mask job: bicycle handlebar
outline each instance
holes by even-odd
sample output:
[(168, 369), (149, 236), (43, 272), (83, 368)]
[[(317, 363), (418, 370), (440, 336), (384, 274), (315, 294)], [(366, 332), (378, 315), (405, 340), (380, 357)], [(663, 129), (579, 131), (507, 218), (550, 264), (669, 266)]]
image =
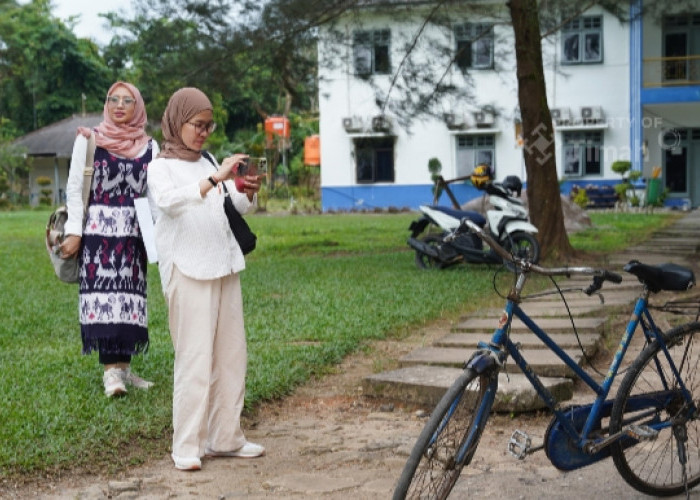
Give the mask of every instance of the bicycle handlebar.
[(506, 261), (512, 263), (522, 272), (531, 271), (541, 275), (556, 276), (584, 275), (593, 276), (593, 282), (584, 292), (589, 295), (599, 290), (602, 286), (604, 281), (608, 281), (619, 284), (622, 280), (622, 276), (616, 273), (601, 268), (581, 267), (570, 267), (548, 268), (542, 267), (526, 260), (514, 256), (501, 246), (493, 237), (472, 221), (465, 217), (461, 221), (460, 226), (454, 231), (453, 236), (459, 233), (467, 230), (474, 233), (487, 244), (501, 257)]

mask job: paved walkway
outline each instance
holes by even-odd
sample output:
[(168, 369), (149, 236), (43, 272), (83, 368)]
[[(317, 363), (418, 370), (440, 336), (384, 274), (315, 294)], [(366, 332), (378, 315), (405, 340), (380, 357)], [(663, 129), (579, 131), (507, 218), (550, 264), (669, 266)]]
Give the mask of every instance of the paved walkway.
[[(606, 282), (601, 292), (604, 302), (597, 296), (589, 297), (580, 291), (591, 283), (590, 278), (580, 277), (558, 280), (559, 288), (567, 290), (564, 294), (579, 336), (573, 334), (572, 323), (561, 297), (553, 288), (552, 294), (525, 301), (521, 306), (565, 351), (581, 367), (596, 353), (615, 326), (610, 320), (611, 315), (620, 315), (626, 319), (640, 290), (640, 284), (636, 278), (621, 269), (632, 258), (651, 264), (670, 262), (686, 265), (692, 264), (700, 248), (700, 211), (692, 211), (672, 226), (655, 234), (651, 239), (618, 255), (611, 256), (604, 266), (623, 275), (623, 283), (616, 285)], [(371, 375), (362, 383), (366, 394), (430, 406), (434, 406), (461, 371), (464, 362), (474, 350), (478, 342), (490, 338), (502, 310), (495, 308), (475, 312), (444, 332), (430, 345), (418, 348), (398, 361), (401, 368)], [(532, 368), (560, 402), (572, 399), (575, 377), (573, 371), (551, 351), (519, 320), (515, 319), (511, 327), (512, 339), (523, 346), (521, 352)], [(520, 412), (541, 409), (545, 405), (515, 364), (510, 362), (508, 376), (501, 374), (499, 381), (499, 389), (494, 408), (501, 412)], [(628, 354), (627, 359), (635, 359)]]

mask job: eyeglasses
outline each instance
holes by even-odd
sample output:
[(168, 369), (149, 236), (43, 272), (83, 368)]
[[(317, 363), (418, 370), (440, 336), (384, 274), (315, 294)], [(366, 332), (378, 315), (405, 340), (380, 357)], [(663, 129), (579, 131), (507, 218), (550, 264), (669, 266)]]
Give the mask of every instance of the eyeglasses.
[(210, 134), (213, 133), (217, 126), (215, 122), (204, 123), (200, 123), (184, 122), (194, 127), (197, 134), (201, 134), (205, 132), (205, 131)]
[(107, 99), (107, 103), (111, 106), (117, 106), (121, 102), (125, 107), (129, 107), (135, 104), (135, 99), (130, 97), (108, 96)]

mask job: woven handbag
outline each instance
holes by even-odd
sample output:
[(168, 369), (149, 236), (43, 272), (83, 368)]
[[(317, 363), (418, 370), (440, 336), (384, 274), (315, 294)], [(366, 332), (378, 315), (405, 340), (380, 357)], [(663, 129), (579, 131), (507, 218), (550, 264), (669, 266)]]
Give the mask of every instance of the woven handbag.
[[(55, 210), (50, 216), (46, 228), (46, 236), (45, 240), (46, 248), (56, 275), (62, 281), (68, 283), (77, 283), (79, 279), (79, 269), (77, 256), (70, 258), (63, 258), (61, 255), (60, 246), (65, 237), (65, 225), (68, 219), (68, 211), (66, 205), (62, 205)], [(89, 196), (94, 172), (95, 136), (91, 134), (88, 143), (84, 172), (82, 196), (83, 204), (83, 226), (85, 221)]]

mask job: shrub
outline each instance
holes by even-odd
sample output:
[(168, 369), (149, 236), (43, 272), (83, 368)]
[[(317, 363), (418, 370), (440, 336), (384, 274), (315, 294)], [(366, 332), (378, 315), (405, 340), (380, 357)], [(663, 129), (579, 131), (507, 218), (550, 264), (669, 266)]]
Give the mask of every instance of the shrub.
[(40, 191), (40, 196), (39, 201), (40, 205), (48, 206), (52, 204), (53, 200), (53, 190), (48, 187), (52, 184), (52, 180), (46, 176), (41, 176), (36, 179), (37, 184), (43, 188)]
[(575, 187), (574, 190), (573, 202), (584, 210), (587, 207), (590, 201), (588, 196), (586, 190), (582, 188)]

